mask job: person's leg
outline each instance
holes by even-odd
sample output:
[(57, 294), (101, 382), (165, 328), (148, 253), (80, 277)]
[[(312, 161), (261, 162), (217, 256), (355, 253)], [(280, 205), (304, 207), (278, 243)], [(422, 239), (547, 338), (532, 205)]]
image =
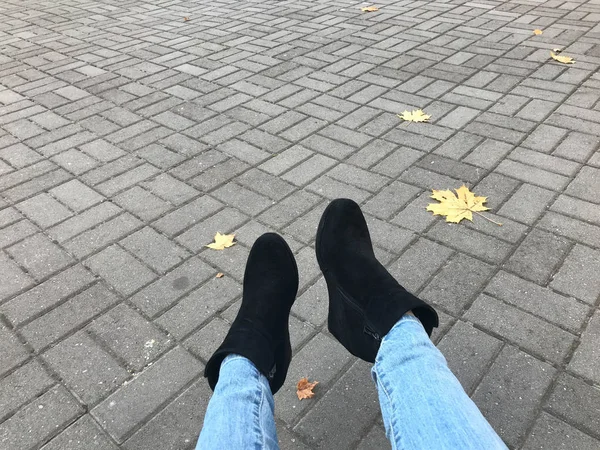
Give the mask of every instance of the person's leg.
[(223, 342), (207, 362), (204, 374), (214, 392), (209, 404), (197, 446), (198, 450), (247, 449), (278, 449), (273, 412), (274, 406), (273, 396), (284, 383), (292, 356), (288, 319), (298, 288), (298, 272), (293, 254), (283, 238), (273, 233), (267, 233), (258, 238), (249, 253), (244, 276), (242, 302), (236, 318)]
[(274, 417), (274, 400), (267, 378), (257, 370), (253, 363), (245, 357), (233, 354), (226, 357), (220, 367), (219, 379), (205, 415), (204, 424), (197, 445), (196, 450), (213, 449), (231, 450), (248, 449), (257, 449), (274, 450), (279, 448)]
[(447, 367), (445, 360), (429, 339), (433, 328), (438, 326), (438, 315), (432, 307), (404, 289), (375, 257), (366, 221), (358, 205), (350, 199), (336, 199), (326, 209), (319, 224), (315, 248), (318, 262), (327, 283), (329, 294), (328, 329), (348, 351), (366, 361), (375, 363), (373, 374), (376, 381), (388, 435), (395, 449), (486, 449), (506, 448), (476, 407), (465, 393), (458, 381)]
[(494, 450), (507, 448), (470, 398), (450, 370), (443, 355), (432, 343), (419, 320), (411, 315), (405, 315), (382, 340), (372, 371), (373, 378), (376, 383), (387, 436), (391, 443), (393, 449), (420, 449), (429, 448), (455, 450)]

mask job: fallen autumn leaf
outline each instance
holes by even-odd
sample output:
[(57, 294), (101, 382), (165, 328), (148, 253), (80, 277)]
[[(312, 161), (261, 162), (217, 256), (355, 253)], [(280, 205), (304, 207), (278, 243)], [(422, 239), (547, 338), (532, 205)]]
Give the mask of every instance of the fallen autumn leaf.
[(374, 12), (379, 10), (379, 8), (375, 6), (370, 6), (366, 7), (361, 7), (361, 11), (366, 12)]
[[(456, 190), (458, 196), (454, 194), (451, 190), (432, 190), (432, 197), (441, 203), (433, 203), (428, 205), (426, 210), (431, 212), (435, 215), (439, 215), (446, 216), (446, 222), (457, 223), (464, 219), (473, 221), (472, 213), (489, 210), (489, 208), (483, 205), (486, 201), (488, 197), (476, 196), (464, 185)], [(502, 225), (482, 215), (486, 219), (501, 226)]]
[(573, 64), (576, 62), (575, 61), (572, 57), (564, 56), (560, 56), (555, 54), (554, 52), (550, 52), (551, 57), (555, 60), (561, 63), (566, 64)]
[(543, 31), (539, 29), (535, 29), (534, 31), (533, 29), (533, 34), (535, 35), (539, 35), (543, 34)]
[(420, 109), (411, 112), (405, 111), (401, 114), (396, 115), (405, 121), (414, 122), (428, 122), (431, 116), (426, 114)]
[(297, 384), (297, 395), (299, 400), (311, 398), (314, 396), (313, 388), (319, 383), (316, 381), (310, 383), (306, 377), (299, 380)]
[(222, 250), (225, 248), (231, 247), (235, 244), (234, 240), (235, 234), (225, 235), (217, 232), (214, 238), (214, 242), (210, 244), (206, 245), (206, 247), (217, 250)]
[(218, 273), (217, 273), (215, 277), (217, 278), (221, 278), (224, 277), (224, 274), (220, 272)]

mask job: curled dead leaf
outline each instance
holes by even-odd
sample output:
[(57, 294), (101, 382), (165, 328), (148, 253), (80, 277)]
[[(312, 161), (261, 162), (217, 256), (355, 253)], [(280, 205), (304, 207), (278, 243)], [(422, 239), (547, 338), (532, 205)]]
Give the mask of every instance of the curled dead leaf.
[(229, 247), (233, 246), (235, 244), (234, 240), (235, 234), (225, 235), (217, 232), (214, 238), (214, 242), (205, 246), (215, 250), (222, 250)]
[(554, 51), (552, 52), (558, 53), (562, 52), (562, 49), (558, 48), (556, 48), (552, 50)]
[(306, 377), (299, 380), (297, 384), (297, 395), (299, 400), (306, 399), (314, 397), (313, 388), (319, 383), (316, 381), (310, 383)]
[(396, 115), (405, 121), (414, 122), (427, 122), (432, 117), (426, 114), (420, 109), (411, 112), (405, 111), (401, 114)]
[(558, 55), (553, 52), (550, 52), (552, 59), (564, 64), (574, 64), (575, 60), (571, 57), (566, 56)]
[(188, 21), (191, 19), (188, 17), (184, 17), (184, 22)]
[(533, 34), (535, 35), (539, 35), (543, 34), (543, 31), (539, 29), (535, 29), (534, 31), (533, 29)]
[(361, 11), (364, 12), (374, 12), (379, 10), (379, 8), (375, 6), (370, 6), (366, 7), (361, 7)]
[(220, 272), (218, 273), (217, 273), (215, 277), (217, 278), (221, 278), (224, 277), (224, 274)]

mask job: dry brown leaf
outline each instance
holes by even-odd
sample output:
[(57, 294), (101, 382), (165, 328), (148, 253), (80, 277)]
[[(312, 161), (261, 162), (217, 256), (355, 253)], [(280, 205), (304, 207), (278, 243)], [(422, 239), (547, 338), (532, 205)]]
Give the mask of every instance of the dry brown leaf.
[(555, 54), (554, 52), (550, 52), (551, 57), (555, 60), (561, 63), (566, 64), (573, 64), (576, 62), (575, 61), (572, 57), (564, 56), (560, 56)]
[(411, 112), (405, 111), (401, 114), (396, 115), (405, 121), (414, 122), (427, 122), (432, 117), (426, 114), (420, 109)]
[(206, 245), (206, 247), (217, 250), (222, 250), (229, 247), (233, 246), (235, 244), (234, 240), (235, 234), (225, 235), (217, 232), (214, 238), (214, 242), (210, 244)]
[(539, 35), (543, 34), (543, 31), (539, 29), (535, 29), (534, 31), (533, 29), (533, 34), (535, 35)]
[(184, 17), (184, 22), (187, 21), (191, 20), (190, 19), (189, 17)]
[(297, 384), (297, 395), (299, 400), (311, 398), (314, 396), (313, 388), (319, 383), (316, 381), (310, 383), (306, 377), (299, 380)]
[(224, 274), (220, 272), (216, 274), (216, 278), (220, 278), (224, 277)]
[(552, 52), (558, 53), (562, 52), (562, 49), (558, 48), (556, 48), (552, 50), (554, 51)]
[(361, 7), (361, 11), (364, 12), (374, 12), (379, 10), (379, 8), (375, 6), (370, 6), (366, 7)]
[[(490, 209), (482, 204), (486, 202), (487, 197), (476, 196), (464, 185), (456, 190), (458, 196), (454, 194), (451, 190), (433, 190), (431, 197), (439, 201), (441, 203), (433, 203), (428, 205), (426, 210), (433, 212), (434, 215), (439, 215), (446, 216), (446, 222), (457, 223), (464, 219), (472, 221), (473, 219), (472, 213), (489, 210)], [(502, 225), (498, 223), (486, 217), (486, 219), (491, 221), (499, 225)]]

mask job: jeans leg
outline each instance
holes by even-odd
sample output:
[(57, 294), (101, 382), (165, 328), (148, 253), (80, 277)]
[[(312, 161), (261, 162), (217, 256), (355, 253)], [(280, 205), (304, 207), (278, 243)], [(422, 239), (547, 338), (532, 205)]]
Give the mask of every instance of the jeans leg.
[(434, 346), (418, 319), (412, 316), (404, 316), (383, 339), (371, 374), (377, 386), (387, 436), (394, 450), (401, 449), (489, 450), (506, 449), (506, 446), (465, 392), (459, 382), (449, 369), (445, 359), (439, 350)]
[(257, 450), (279, 450), (274, 417), (274, 400), (267, 378), (259, 372), (251, 361), (239, 355), (228, 355), (221, 364), (218, 382), (205, 414), (204, 422), (197, 445), (195, 450), (238, 450), (242, 449)]

